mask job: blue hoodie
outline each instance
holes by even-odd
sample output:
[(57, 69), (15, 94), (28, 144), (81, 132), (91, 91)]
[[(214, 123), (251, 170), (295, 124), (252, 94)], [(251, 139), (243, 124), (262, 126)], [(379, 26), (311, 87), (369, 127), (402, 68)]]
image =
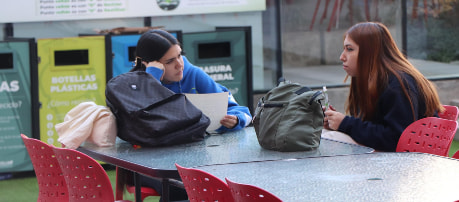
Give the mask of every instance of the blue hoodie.
[[(176, 93), (190, 93), (197, 94), (229, 92), (228, 101), (228, 105), (227, 114), (237, 116), (239, 122), (235, 127), (230, 129), (222, 126), (216, 131), (218, 132), (233, 131), (241, 129), (249, 125), (252, 117), (248, 108), (244, 106), (240, 106), (226, 87), (221, 85), (217, 83), (206, 73), (200, 68), (195, 66), (189, 62), (185, 56), (182, 56), (184, 64), (183, 77), (179, 82), (175, 82), (168, 84), (162, 84), (167, 88)], [(147, 67), (146, 72), (152, 74), (159, 81), (164, 71), (158, 68), (154, 67)]]

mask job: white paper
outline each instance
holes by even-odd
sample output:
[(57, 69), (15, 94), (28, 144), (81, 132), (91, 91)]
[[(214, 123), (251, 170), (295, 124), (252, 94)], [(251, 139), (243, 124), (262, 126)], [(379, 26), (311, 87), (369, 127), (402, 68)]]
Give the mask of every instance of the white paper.
[(220, 121), (227, 113), (228, 103), (228, 92), (221, 93), (197, 94), (185, 94), (188, 99), (189, 100), (208, 117), (212, 121), (207, 129), (208, 132), (213, 132), (221, 126)]

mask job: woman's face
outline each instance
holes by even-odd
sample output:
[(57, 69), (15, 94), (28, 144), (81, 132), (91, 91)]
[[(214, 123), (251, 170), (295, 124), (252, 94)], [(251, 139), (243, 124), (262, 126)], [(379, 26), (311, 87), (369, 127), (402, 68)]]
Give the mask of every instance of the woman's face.
[(165, 83), (177, 82), (181, 80), (183, 77), (183, 69), (184, 65), (182, 56), (181, 55), (182, 50), (179, 45), (173, 45), (165, 54), (165, 55), (158, 61), (164, 65), (164, 74), (162, 80)]
[(344, 42), (343, 51), (341, 55), (340, 54), (340, 59), (343, 63), (343, 67), (344, 71), (346, 71), (348, 75), (353, 77), (357, 76), (357, 64), (359, 51), (359, 47), (352, 39), (347, 36), (346, 35)]

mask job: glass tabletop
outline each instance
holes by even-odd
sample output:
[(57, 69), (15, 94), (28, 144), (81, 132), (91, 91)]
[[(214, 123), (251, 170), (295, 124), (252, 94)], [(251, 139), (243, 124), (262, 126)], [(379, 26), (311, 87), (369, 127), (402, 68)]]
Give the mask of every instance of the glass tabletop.
[[(135, 148), (129, 143), (122, 140), (118, 139), (115, 146), (109, 147), (99, 147), (93, 144), (84, 144), (78, 149), (98, 160), (123, 167), (130, 166), (137, 166), (136, 170), (142, 170), (142, 173), (152, 176), (172, 174), (177, 177), (176, 173), (175, 162), (186, 167), (194, 167), (206, 165), (237, 163), (259, 161), (268, 161), (284, 159), (293, 159), (313, 157), (348, 155), (370, 153), (374, 151), (372, 148), (322, 138), (318, 149), (312, 151), (294, 152), (281, 152), (263, 149), (259, 144), (253, 127), (248, 127), (239, 131), (209, 136), (203, 141), (185, 144), (163, 147), (148, 148), (148, 147)], [(163, 173), (167, 171), (172, 171), (174, 172)]]
[(255, 162), (236, 164), (211, 165), (198, 168), (218, 177), (223, 180), (227, 178), (236, 182), (258, 186), (274, 194), (285, 201), (422, 201), (455, 201), (459, 199), (457, 189), (459, 185), (459, 160), (445, 157), (422, 153), (394, 153), (376, 152), (369, 154), (338, 156), (319, 158), (311, 158), (271, 161)]

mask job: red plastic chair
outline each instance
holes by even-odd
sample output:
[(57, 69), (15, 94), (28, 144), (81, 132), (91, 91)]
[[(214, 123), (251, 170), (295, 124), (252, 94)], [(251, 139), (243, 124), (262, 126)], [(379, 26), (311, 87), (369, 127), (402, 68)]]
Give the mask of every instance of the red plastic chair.
[(453, 154), (452, 158), (459, 159), (459, 150), (457, 151)]
[[(110, 180), (104, 169), (96, 160), (85, 154), (73, 149), (61, 148), (54, 147), (53, 149), (60, 166), (63, 172), (69, 192), (69, 201), (87, 202), (91, 201), (98, 202), (111, 202), (115, 201), (115, 197), (113, 191)], [(127, 202), (127, 200), (119, 200), (123, 201)]]
[(273, 194), (259, 187), (252, 185), (239, 183), (232, 181), (227, 178), (225, 178), (226, 181), (230, 190), (235, 201), (240, 202), (282, 202), (282, 200)]
[(52, 148), (53, 146), (34, 138), (30, 138), (23, 134), (21, 134), (21, 137), (27, 150), (31, 160), (36, 176), (39, 190), (38, 201), (62, 202), (69, 201), (68, 189), (61, 169), (58, 160), (56, 159)]
[(448, 156), (450, 147), (457, 129), (457, 122), (452, 120), (434, 117), (428, 117), (416, 121), (409, 125), (403, 132), (399, 140), (396, 150), (396, 152), (420, 152), (433, 154), (443, 156)]
[(232, 202), (234, 201), (231, 193), (226, 183), (222, 180), (218, 178), (211, 174), (201, 170), (190, 168), (186, 168), (179, 165), (175, 164), (178, 171), (182, 180), (190, 202), (199, 201), (199, 202), (204, 201)]
[[(128, 179), (129, 178), (133, 179), (133, 175), (130, 175), (129, 171), (119, 167), (116, 167), (116, 200), (123, 200), (124, 190), (131, 194), (135, 194), (135, 186), (130, 183), (129, 182), (133, 181)], [(144, 201), (145, 198), (149, 196), (160, 196), (160, 195), (155, 189), (148, 187), (141, 187), (141, 201)]]
[(445, 111), (441, 113), (438, 114), (440, 118), (442, 118), (456, 121), (458, 119), (459, 113), (459, 108), (456, 106), (447, 105), (443, 105), (443, 106), (445, 109)]

